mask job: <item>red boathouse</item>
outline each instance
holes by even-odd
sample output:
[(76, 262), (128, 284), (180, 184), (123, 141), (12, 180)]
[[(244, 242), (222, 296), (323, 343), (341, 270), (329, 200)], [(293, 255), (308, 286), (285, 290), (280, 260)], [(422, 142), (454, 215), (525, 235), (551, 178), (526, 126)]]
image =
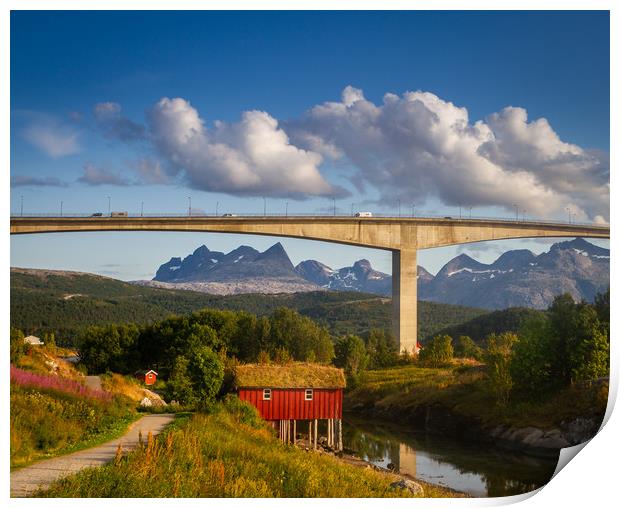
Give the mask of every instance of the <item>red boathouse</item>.
[(296, 442), (297, 421), (304, 421), (308, 423), (308, 436), (310, 444), (316, 448), (318, 436), (319, 420), (326, 420), (327, 444), (336, 449), (342, 449), (342, 401), (345, 378), (342, 369), (317, 364), (301, 363), (292, 363), (283, 365), (272, 365), (252, 364), (236, 366), (235, 383), (240, 399), (248, 402), (255, 406), (262, 418), (279, 426), (280, 438), (286, 442)]

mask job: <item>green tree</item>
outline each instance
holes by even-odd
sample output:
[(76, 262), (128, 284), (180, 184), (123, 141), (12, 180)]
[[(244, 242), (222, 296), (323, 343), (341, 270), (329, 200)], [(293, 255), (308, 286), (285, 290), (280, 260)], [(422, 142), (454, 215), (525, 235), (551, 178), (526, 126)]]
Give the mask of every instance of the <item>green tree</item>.
[(596, 309), (589, 305), (579, 305), (577, 311), (575, 337), (576, 335), (575, 345), (569, 355), (571, 366), (571, 382), (577, 382), (590, 380), (609, 375), (610, 350), (608, 325), (600, 321)]
[(607, 290), (603, 293), (597, 294), (594, 301), (594, 307), (597, 313), (600, 322), (608, 327), (606, 328), (609, 329), (610, 317), (610, 291), (609, 286)]
[(217, 353), (207, 346), (200, 346), (190, 351), (188, 355), (188, 363), (187, 370), (191, 379), (194, 393), (199, 406), (207, 406), (213, 402), (221, 387), (224, 375), (224, 367)]
[(369, 359), (369, 368), (376, 369), (392, 366), (397, 364), (399, 360), (398, 349), (398, 344), (394, 337), (388, 332), (384, 330), (374, 328), (369, 331), (366, 343), (366, 347)]
[(519, 340), (514, 344), (511, 368), (511, 374), (514, 384), (515, 391), (520, 395), (526, 398), (540, 398), (546, 396), (551, 391), (561, 385), (561, 382), (553, 377), (553, 371), (558, 369), (552, 368), (554, 344), (554, 338), (550, 320), (546, 315), (540, 314), (529, 319), (524, 323), (519, 332)]
[(499, 405), (504, 405), (508, 402), (513, 385), (512, 377), (510, 372), (513, 353), (513, 346), (519, 340), (515, 333), (506, 332), (497, 335), (492, 333), (487, 339), (487, 347), (484, 358), (486, 364), (486, 368), (488, 388)]
[(456, 341), (454, 348), (454, 356), (460, 358), (472, 358), (478, 360), (482, 358), (482, 349), (475, 343), (471, 337), (464, 335), (460, 335)]
[(193, 406), (196, 402), (196, 397), (191, 379), (189, 373), (189, 362), (187, 358), (183, 356), (177, 356), (174, 361), (171, 373), (166, 384), (166, 393), (169, 401), (174, 400), (184, 405)]
[(277, 309), (270, 318), (270, 342), (268, 349), (273, 353), (279, 348), (287, 348), (294, 360), (305, 361), (313, 353), (317, 362), (328, 363), (333, 359), (334, 349), (332, 341), (327, 329), (318, 325), (308, 317), (302, 316), (294, 310), (282, 307)]
[(451, 337), (447, 335), (438, 335), (425, 344), (419, 354), (419, 361), (423, 364), (430, 367), (437, 367), (449, 363), (452, 359), (454, 354)]
[(355, 335), (347, 335), (337, 340), (335, 347), (335, 357), (334, 362), (336, 366), (343, 368), (348, 376), (355, 378), (365, 369), (368, 363), (368, 355), (363, 340), (359, 337)]
[(141, 330), (134, 324), (112, 325), (101, 327), (89, 327), (82, 335), (79, 342), (79, 351), (81, 362), (91, 373), (102, 373), (108, 371), (123, 373), (130, 373), (140, 368), (136, 346)]

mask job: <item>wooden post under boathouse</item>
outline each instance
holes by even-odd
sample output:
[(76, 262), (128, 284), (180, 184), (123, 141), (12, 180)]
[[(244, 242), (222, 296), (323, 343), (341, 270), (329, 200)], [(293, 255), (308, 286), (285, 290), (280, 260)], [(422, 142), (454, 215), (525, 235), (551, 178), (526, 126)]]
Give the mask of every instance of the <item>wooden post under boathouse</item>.
[(319, 421), (325, 420), (327, 445), (336, 450), (342, 450), (342, 409), (343, 389), (346, 384), (343, 370), (334, 367), (317, 364), (295, 362), (282, 365), (252, 364), (240, 365), (235, 368), (235, 385), (240, 399), (248, 402), (255, 406), (263, 419), (271, 422), (278, 431), (280, 439), (286, 443), (295, 443), (297, 438), (298, 423), (304, 422), (307, 428), (308, 442), (316, 450), (319, 437)]

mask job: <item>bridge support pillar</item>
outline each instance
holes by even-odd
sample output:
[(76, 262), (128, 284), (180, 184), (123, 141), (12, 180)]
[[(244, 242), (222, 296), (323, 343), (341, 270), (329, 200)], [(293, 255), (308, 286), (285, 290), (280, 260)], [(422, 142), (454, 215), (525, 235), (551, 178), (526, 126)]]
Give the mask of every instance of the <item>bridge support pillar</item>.
[(393, 332), (399, 343), (400, 352), (407, 352), (415, 355), (417, 342), (417, 250), (413, 248), (392, 251), (392, 280)]

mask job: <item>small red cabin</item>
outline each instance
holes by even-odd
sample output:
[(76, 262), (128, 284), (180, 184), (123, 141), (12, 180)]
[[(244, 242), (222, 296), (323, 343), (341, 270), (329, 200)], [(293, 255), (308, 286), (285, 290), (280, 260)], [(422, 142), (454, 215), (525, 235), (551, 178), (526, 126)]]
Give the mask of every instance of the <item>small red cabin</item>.
[(135, 373), (135, 377), (147, 385), (154, 385), (157, 379), (158, 373), (153, 370), (143, 370)]
[[(264, 365), (252, 364), (237, 366), (235, 373), (235, 384), (240, 399), (248, 402), (255, 406), (263, 419), (274, 422), (280, 422), (280, 432), (282, 440), (295, 442), (296, 421), (309, 421), (309, 428), (314, 427), (314, 440), (316, 445), (318, 420), (327, 420), (328, 440), (335, 446), (339, 445), (336, 436), (341, 428), (343, 389), (345, 385), (345, 378), (342, 369), (317, 364), (303, 363), (292, 363), (284, 365)], [(290, 426), (293, 421), (293, 431), (291, 437)], [(309, 438), (311, 442), (313, 437), (311, 434)]]

